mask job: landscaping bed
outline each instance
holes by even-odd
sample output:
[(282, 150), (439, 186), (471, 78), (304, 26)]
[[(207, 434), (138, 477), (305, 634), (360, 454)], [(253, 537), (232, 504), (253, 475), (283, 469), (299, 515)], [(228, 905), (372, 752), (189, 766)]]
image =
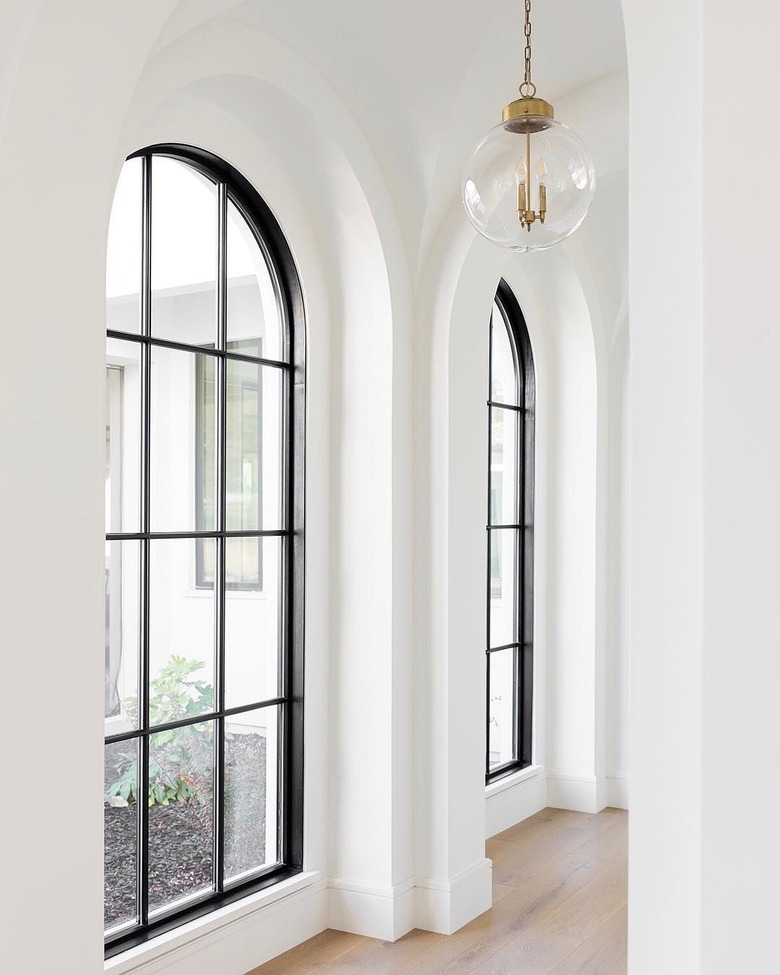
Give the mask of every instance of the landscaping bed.
[[(174, 800), (149, 807), (149, 903), (152, 910), (169, 904), (183, 896), (212, 887), (213, 847), (213, 817), (210, 782), (201, 783), (199, 795), (205, 802)], [(266, 741), (262, 734), (230, 734), (225, 743), (226, 784), (225, 793), (225, 872), (227, 878), (265, 863)], [(124, 806), (105, 805), (104, 819), (105, 873), (105, 928), (134, 919), (136, 912), (136, 851), (137, 803), (133, 801)], [(121, 776), (117, 751), (106, 748), (106, 789)]]

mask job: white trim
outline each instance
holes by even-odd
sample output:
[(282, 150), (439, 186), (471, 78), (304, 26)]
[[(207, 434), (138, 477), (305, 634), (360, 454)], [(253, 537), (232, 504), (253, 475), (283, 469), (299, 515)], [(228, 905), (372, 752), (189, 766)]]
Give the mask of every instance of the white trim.
[(411, 878), (398, 885), (375, 885), (337, 880), (330, 880), (328, 895), (328, 928), (388, 941), (397, 940), (414, 928), (450, 935), (492, 906), (492, 862), (484, 858), (449, 881), (430, 878)]
[(547, 791), (546, 776), (542, 766), (532, 766), (515, 774), (490, 785), (486, 789), (486, 838), (489, 838), (517, 824), (545, 808), (547, 804)]
[(607, 779), (605, 775), (580, 776), (566, 773), (548, 772), (547, 805), (554, 808), (591, 813), (598, 813), (609, 805)]
[(415, 914), (417, 928), (447, 935), (451, 934), (492, 907), (492, 860), (483, 859), (449, 881), (438, 881), (433, 879), (417, 878), (415, 882), (416, 894)]
[(129, 950), (105, 962), (104, 971), (110, 975), (151, 975), (164, 971), (168, 975), (240, 975), (312, 937), (327, 927), (327, 884), (316, 871), (297, 876), (155, 938), (146, 944)]
[(414, 879), (411, 878), (399, 885), (375, 885), (337, 880), (330, 880), (328, 895), (328, 928), (387, 941), (396, 941), (415, 927), (415, 916)]
[(606, 774), (607, 800), (608, 806), (615, 808), (629, 810), (629, 785), (628, 776), (624, 773)]
[(543, 765), (532, 765), (487, 785), (485, 790), (486, 798), (489, 799), (496, 795), (532, 778), (537, 777), (545, 771)]

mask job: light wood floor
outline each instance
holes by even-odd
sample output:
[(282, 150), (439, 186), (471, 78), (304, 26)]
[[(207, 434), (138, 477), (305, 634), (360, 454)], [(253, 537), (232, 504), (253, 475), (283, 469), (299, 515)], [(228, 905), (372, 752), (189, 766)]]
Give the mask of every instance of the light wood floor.
[(252, 975), (315, 975), (324, 971), (333, 975), (626, 975), (627, 814), (613, 809), (592, 815), (548, 809), (488, 841), (486, 855), (493, 860), (494, 907), (450, 937), (415, 930), (393, 944), (332, 931), (326, 932), (248, 974)]

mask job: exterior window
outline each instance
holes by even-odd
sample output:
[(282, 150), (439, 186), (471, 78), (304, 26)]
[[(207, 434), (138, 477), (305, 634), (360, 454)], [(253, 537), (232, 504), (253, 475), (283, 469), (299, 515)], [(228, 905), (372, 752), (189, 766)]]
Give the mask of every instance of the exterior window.
[(535, 388), (533, 359), (526, 327), (519, 305), (507, 285), (502, 280), (491, 312), (490, 331), (488, 416), (489, 428), (488, 517), (487, 698), (487, 729), (486, 779), (487, 783), (532, 763), (533, 651), (533, 487)]
[(304, 331), (301, 290), (288, 245), (268, 208), (242, 176), (212, 154), (182, 146), (156, 146), (130, 157), (120, 174), (109, 228), (107, 294), (105, 765), (104, 798), (106, 950), (110, 956), (190, 919), (300, 871), (302, 867), (302, 787)]
[[(230, 530), (258, 530), (261, 526), (262, 432), (259, 405), (262, 400), (262, 393), (257, 384), (262, 381), (251, 364), (238, 362), (228, 378), (227, 395), (227, 409), (238, 419), (227, 431), (227, 449), (226, 520)], [(215, 455), (214, 437), (215, 381), (214, 358), (197, 363), (196, 388), (196, 409), (198, 464), (196, 479), (199, 528), (207, 526), (213, 517), (215, 480), (212, 461)], [(262, 539), (248, 537), (243, 545), (238, 545), (230, 552), (231, 562), (226, 568), (226, 586), (231, 589), (262, 590)], [(199, 539), (197, 551), (197, 586), (210, 589), (214, 583), (214, 565), (208, 558), (210, 548)], [(241, 353), (248, 343), (236, 341), (228, 343), (229, 350)]]

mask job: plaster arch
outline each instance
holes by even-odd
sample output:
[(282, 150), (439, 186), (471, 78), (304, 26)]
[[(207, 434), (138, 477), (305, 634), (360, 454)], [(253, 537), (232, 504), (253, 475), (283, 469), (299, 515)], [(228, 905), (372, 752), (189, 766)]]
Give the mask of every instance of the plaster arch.
[[(367, 848), (379, 857), (387, 846), (391, 858), (380, 870), (355, 842), (370, 821), (398, 837), (404, 835), (397, 819), (410, 820), (411, 730), (403, 712), (411, 675), (408, 634), (411, 626), (411, 577), (408, 571), (409, 471), (411, 408), (407, 394), (410, 383), (410, 285), (405, 255), (389, 193), (365, 137), (326, 81), (294, 52), (261, 30), (225, 23), (192, 30), (156, 54), (140, 84), (129, 131), (156, 104), (182, 95), (211, 103), (241, 120), (257, 141), (269, 140), (290, 177), (288, 190), (301, 204), (330, 272), (333, 330), (331, 403), (322, 405), (332, 416), (331, 462), (334, 468), (332, 519), (342, 537), (334, 539), (338, 560), (328, 578), (339, 581), (334, 603), (332, 709), (335, 740), (333, 776), (345, 782), (345, 790), (333, 790), (332, 851), (343, 850), (330, 865), (331, 875), (355, 886), (379, 875), (391, 886), (409, 878), (411, 844), (371, 842)], [(377, 730), (376, 755), (387, 755), (390, 767), (375, 762), (376, 787), (367, 791), (364, 773), (347, 759), (356, 742), (349, 726)], [(368, 630), (377, 630), (382, 657), (368, 657), (358, 650)], [(388, 688), (380, 704), (360, 690), (370, 685)], [(371, 796), (384, 795), (379, 817), (370, 807)]]
[[(597, 632), (598, 357), (597, 324), (581, 271), (568, 248), (515, 258), (457, 226), (455, 213), (441, 230), (437, 258), (422, 275), (420, 320), (432, 323), (418, 332), (415, 360), (419, 367), (417, 415), (431, 417), (416, 456), (419, 472), (418, 523), (428, 529), (420, 534), (417, 556), (418, 572), (431, 580), (417, 618), (418, 640), (433, 647), (428, 670), (418, 692), (418, 721), (427, 723), (417, 768), (418, 786), (432, 777), (437, 784), (429, 796), (458, 795), (456, 803), (418, 808), (418, 873), (472, 870), (481, 855), (481, 836), (502, 830), (547, 802), (592, 810), (603, 807), (606, 798), (597, 753), (599, 643)], [(534, 769), (518, 776), (518, 791), (490, 790), (486, 814), (484, 802), (484, 580), (487, 431), (486, 427), (487, 323), (499, 278), (505, 278), (522, 306), (534, 352), (537, 379), (536, 516), (536, 694)]]
[[(322, 538), (322, 572), (308, 572), (307, 608), (313, 600), (329, 621), (329, 636), (314, 640), (315, 663), (307, 682), (314, 705), (306, 714), (312, 745), (307, 760), (307, 865), (327, 873), (336, 892), (330, 896), (331, 926), (354, 926), (348, 901), (368, 884), (392, 889), (411, 875), (411, 815), (411, 723), (405, 711), (411, 667), (407, 640), (410, 579), (404, 556), (405, 491), (409, 490), (405, 455), (411, 441), (403, 427), (410, 413), (403, 398), (408, 387), (405, 339), (409, 282), (387, 194), (364, 138), (324, 80), (292, 52), (265, 33), (227, 24), (189, 32), (153, 58), (139, 85), (125, 136), (126, 150), (164, 138), (200, 143), (224, 156), (257, 186), (289, 235), (294, 255), (316, 269), (323, 322), (309, 306), (310, 343), (315, 357), (317, 345), (327, 367), (310, 357), (310, 368), (331, 373), (307, 411), (329, 431), (326, 442), (314, 446), (308, 468), (315, 495), (322, 480), (329, 482), (329, 501), (320, 503), (321, 522), (310, 521), (309, 542), (334, 525), (330, 539)], [(397, 920), (391, 919), (388, 927), (366, 932), (385, 937), (398, 936)], [(315, 811), (328, 807), (331, 815), (315, 824)], [(372, 632), (372, 654), (365, 654), (365, 635)], [(303, 288), (308, 300), (306, 268), (302, 267)], [(368, 769), (363, 757), (367, 748), (373, 756)], [(327, 338), (317, 334), (326, 321)]]

